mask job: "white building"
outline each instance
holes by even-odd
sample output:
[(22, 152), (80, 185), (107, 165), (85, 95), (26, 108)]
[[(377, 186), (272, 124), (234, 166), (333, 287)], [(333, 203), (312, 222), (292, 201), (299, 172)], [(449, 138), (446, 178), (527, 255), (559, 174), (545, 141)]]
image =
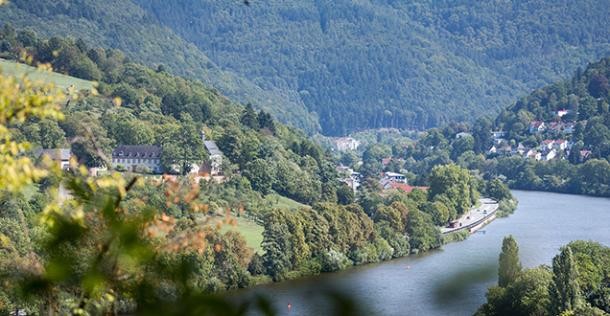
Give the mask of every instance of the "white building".
[(557, 152), (554, 148), (544, 155), (544, 160), (548, 161), (553, 159), (557, 156)]
[(502, 139), (507, 136), (507, 132), (503, 131), (492, 131), (491, 133), (494, 140)]
[(65, 170), (69, 169), (70, 162), (71, 156), (72, 158), (72, 153), (70, 148), (57, 148), (53, 149), (45, 149), (40, 151), (38, 155), (41, 156), (48, 156), (52, 160), (60, 164), (60, 169)]
[(407, 179), (405, 175), (400, 173), (391, 172), (387, 172), (384, 174), (384, 178), (382, 180), (390, 181), (394, 182), (403, 183), (407, 183)]
[(112, 155), (112, 165), (115, 169), (119, 166), (131, 171), (136, 171), (136, 168), (146, 168), (155, 173), (162, 173), (161, 158), (161, 149), (159, 146), (149, 145), (120, 145), (113, 150)]
[(204, 141), (204, 144), (209, 154), (210, 170), (211, 175), (219, 175), (222, 171), (222, 153), (214, 141)]
[(352, 151), (357, 150), (360, 144), (361, 143), (357, 140), (353, 138), (349, 137), (343, 137), (339, 138), (336, 138), (334, 141), (335, 148), (339, 151)]

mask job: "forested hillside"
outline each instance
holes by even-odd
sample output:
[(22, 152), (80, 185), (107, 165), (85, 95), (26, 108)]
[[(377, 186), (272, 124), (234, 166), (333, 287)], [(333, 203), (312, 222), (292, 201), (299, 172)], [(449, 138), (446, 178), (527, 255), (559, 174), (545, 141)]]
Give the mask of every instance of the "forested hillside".
[(252, 1), (250, 6), (236, 6), (230, 1), (197, 0), (177, 1), (153, 0), (134, 0), (163, 23), (202, 49), (213, 60), (221, 66), (241, 74), (261, 85), (297, 92), (310, 110), (318, 113), (324, 133), (343, 134), (354, 130), (377, 127), (426, 128), (457, 120), (468, 120), (486, 113), (491, 113), (509, 104), (518, 95), (571, 74), (577, 68), (610, 52), (609, 6), (606, 1), (389, 1)]
[[(376, 174), (383, 171), (408, 171), (415, 183), (425, 180), (436, 165), (454, 162), (464, 168), (475, 170), (486, 179), (501, 178), (513, 189), (537, 190), (610, 197), (610, 58), (606, 57), (589, 65), (583, 69), (579, 68), (571, 79), (560, 81), (532, 91), (528, 96), (520, 98), (504, 110), (494, 120), (484, 116), (471, 124), (455, 123), (439, 128), (430, 129), (421, 134), (389, 132), (384, 136), (381, 131), (372, 137), (373, 141), (357, 137), (370, 145), (364, 148), (364, 154), (378, 152), (373, 161), (364, 160), (364, 164), (358, 171), (368, 174)], [(347, 165), (353, 164), (349, 154), (344, 154), (342, 160)], [(390, 163), (382, 164), (383, 158)]]
[[(387, 260), (440, 247), (445, 241), (436, 225), (465, 212), (478, 198), (485, 182), (456, 166), (437, 167), (430, 177), (430, 196), (420, 188), (409, 193), (393, 190), (383, 193), (373, 179), (357, 201), (351, 187), (340, 183), (333, 157), (295, 128), (277, 122), (268, 113), (235, 103), (205, 85), (130, 61), (121, 51), (90, 46), (80, 39), (58, 38), (40, 39), (31, 32), (1, 28), (0, 39), (7, 50), (0, 51), (0, 56), (14, 60), (27, 55), (26, 61), (83, 78), (95, 79), (100, 85), (80, 93), (31, 80), (21, 75), (17, 78), (0, 73), (0, 135), (6, 144), (0, 148), (0, 272), (5, 282), (0, 291), (0, 313), (18, 310), (46, 315), (85, 314), (199, 315), (200, 308), (211, 306), (220, 315), (242, 315), (247, 308), (265, 308), (264, 301), (253, 306), (226, 304), (220, 298), (210, 302), (210, 294), (260, 283), (340, 270), (351, 266)], [(174, 175), (149, 175), (150, 169), (134, 168), (128, 172), (108, 156), (117, 144), (157, 145), (161, 165)], [(201, 174), (186, 176), (192, 165), (207, 160), (200, 132), (217, 143), (223, 156), (221, 179), (212, 180)], [(39, 156), (34, 148), (51, 149), (68, 148), (74, 158), (65, 169), (47, 155)], [(236, 218), (256, 228), (224, 230), (219, 226), (237, 222)], [(98, 174), (86, 167), (108, 167)], [(55, 75), (49, 73), (43, 81), (52, 82)]]
[[(317, 123), (297, 97), (291, 96), (284, 91), (274, 91), (270, 89), (263, 89), (250, 81), (231, 72), (222, 70), (200, 50), (169, 29), (158, 24), (143, 10), (130, 0), (107, 0), (103, 1), (85, 0), (38, 0), (34, 1), (24, 0), (9, 1), (0, 11), (0, 25), (9, 24), (16, 28), (34, 30), (38, 35), (47, 37), (56, 36), (62, 37), (69, 36), (83, 40), (90, 45), (121, 50), (129, 58), (155, 68), (160, 66), (175, 74), (201, 80), (206, 84), (219, 90), (224, 94), (244, 103), (250, 102), (259, 108), (273, 113), (277, 118), (310, 132), (318, 130)], [(10, 49), (3, 42), (3, 50)]]
[(14, 0), (0, 12), (0, 18), (21, 27), (31, 27), (44, 35), (71, 34), (88, 42), (124, 50), (128, 56), (152, 65), (164, 64), (170, 72), (198, 78), (227, 94), (271, 112), (278, 118), (314, 133), (320, 123), (323, 133), (330, 135), (344, 134), (355, 130), (378, 127), (427, 128), (458, 120), (470, 120), (483, 114), (492, 114), (513, 100), (518, 95), (571, 74), (575, 69), (610, 52), (608, 19), (610, 8), (604, 0), (558, 1), (386, 1), (251, 1), (245, 6), (242, 1), (182, 0), (165, 1), (153, 0), (103, 1), (82, 0), (38, 1)]

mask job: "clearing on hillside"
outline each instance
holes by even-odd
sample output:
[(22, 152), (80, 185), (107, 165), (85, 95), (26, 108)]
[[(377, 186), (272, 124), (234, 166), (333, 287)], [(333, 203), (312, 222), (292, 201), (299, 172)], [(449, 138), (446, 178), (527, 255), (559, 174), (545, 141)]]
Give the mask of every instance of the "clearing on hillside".
[(0, 58), (0, 74), (18, 77), (25, 75), (32, 81), (40, 81), (54, 84), (58, 87), (64, 89), (74, 86), (78, 90), (90, 90), (94, 87), (96, 83), (92, 81), (89, 81), (53, 72), (42, 71), (34, 67), (28, 65), (7, 60)]

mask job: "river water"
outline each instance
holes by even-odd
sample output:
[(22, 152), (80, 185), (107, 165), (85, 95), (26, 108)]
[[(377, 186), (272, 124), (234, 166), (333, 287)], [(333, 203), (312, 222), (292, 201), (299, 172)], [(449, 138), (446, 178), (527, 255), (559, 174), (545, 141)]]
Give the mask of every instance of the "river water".
[(514, 196), (520, 201), (517, 210), (510, 217), (497, 219), (464, 241), (445, 245), (443, 249), (419, 256), (412, 256), (378, 264), (355, 268), (337, 273), (331, 273), (309, 278), (261, 286), (246, 290), (245, 296), (258, 294), (268, 297), (282, 315), (331, 315), (334, 305), (329, 302), (330, 293), (338, 293), (350, 297), (354, 301), (367, 304), (359, 307), (367, 311), (361, 314), (380, 315), (472, 315), (485, 300), (486, 289), (497, 281), (497, 262), (503, 237), (512, 234), (519, 244), (521, 261), (524, 267), (532, 267), (542, 264), (549, 264), (561, 246), (578, 239), (593, 240), (610, 246), (610, 199), (539, 192), (513, 191)]

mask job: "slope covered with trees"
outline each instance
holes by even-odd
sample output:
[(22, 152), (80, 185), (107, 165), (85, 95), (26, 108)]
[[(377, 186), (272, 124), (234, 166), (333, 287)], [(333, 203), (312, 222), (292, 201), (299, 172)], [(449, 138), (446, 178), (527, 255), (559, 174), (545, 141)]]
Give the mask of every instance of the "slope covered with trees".
[[(35, 30), (38, 36), (50, 37), (55, 36), (64, 37), (69, 36), (80, 39), (90, 45), (121, 50), (126, 57), (154, 68), (161, 67), (174, 74), (200, 80), (206, 84), (241, 102), (251, 102), (261, 109), (271, 112), (278, 118), (304, 130), (311, 132), (318, 130), (316, 121), (298, 99), (284, 92), (266, 89), (232, 72), (223, 70), (199, 49), (169, 29), (158, 24), (143, 10), (136, 4), (129, 0), (96, 1), (92, 0), (44, 0), (38, 1), (16, 0), (9, 2), (0, 9), (0, 19), (3, 24), (8, 24), (20, 29)], [(4, 51), (10, 48), (7, 43), (2, 43)], [(233, 4), (239, 7), (240, 1)]]
[(493, 112), (507, 104), (517, 95), (570, 74), (579, 66), (610, 52), (610, 30), (606, 21), (610, 11), (605, 1), (391, 1), (252, 1), (250, 6), (236, 7), (231, 1), (195, 0), (179, 1), (135, 0), (159, 21), (199, 47), (215, 62), (263, 85), (296, 92), (309, 108), (319, 116), (325, 134), (341, 134), (360, 129), (382, 127), (416, 128), (421, 129), (438, 126), (451, 121), (463, 121)]
[[(521, 98), (505, 109), (494, 119), (483, 117), (471, 124), (461, 123), (448, 124), (442, 128), (434, 128), (420, 134), (388, 132), (388, 136), (379, 131), (375, 141), (367, 140), (374, 145), (365, 148), (364, 155), (383, 142), (384, 153), (375, 157), (374, 161), (365, 161), (359, 171), (366, 173), (407, 170), (415, 183), (423, 183), (436, 165), (454, 163), (464, 168), (475, 170), (488, 181), (499, 177), (513, 189), (539, 190), (610, 197), (610, 59), (606, 57), (576, 71), (573, 77), (532, 91), (528, 96)], [(392, 157), (392, 163), (382, 166), (382, 159)], [(355, 159), (342, 159), (351, 162)]]
[(87, 0), (37, 1), (14, 0), (0, 12), (0, 18), (21, 27), (33, 27), (45, 35), (71, 34), (88, 42), (121, 49), (130, 57), (151, 65), (163, 64), (172, 72), (201, 79), (226, 94), (270, 112), (278, 118), (310, 132), (321, 131), (330, 136), (366, 128), (391, 127), (424, 129), (459, 120), (467, 120), (496, 111), (522, 93), (570, 74), (579, 66), (610, 52), (609, 6), (603, 0), (571, 1), (420, 1), (410, 2), (386, 0), (382, 1), (249, 1), (250, 5), (244, 5), (242, 1), (168, 1), (154, 0), (98, 1)]
[[(0, 291), (0, 312), (22, 309), (40, 314), (123, 313), (174, 315), (199, 314), (200, 308), (209, 308), (221, 315), (237, 314), (248, 306), (234, 306), (209, 295), (258, 283), (344, 269), (350, 266), (381, 261), (440, 247), (444, 241), (437, 226), (465, 211), (477, 198), (484, 183), (457, 166), (438, 167), (431, 177), (431, 196), (420, 190), (409, 192), (381, 192), (372, 182), (357, 202), (352, 189), (338, 182), (335, 159), (301, 132), (276, 121), (266, 112), (233, 102), (202, 84), (130, 61), (119, 51), (88, 46), (84, 41), (62, 38), (41, 39), (28, 31), (0, 30), (0, 40), (11, 45), (1, 56), (15, 59), (26, 54), (31, 64), (50, 65), (63, 72), (99, 81), (97, 88), (79, 93), (67, 88), (68, 95), (47, 84), (31, 83), (27, 77), (15, 78), (0, 75), (0, 135), (8, 146), (0, 146), (0, 276), (7, 281)], [(153, 177), (112, 171), (91, 176), (85, 167), (112, 166), (108, 158), (113, 147), (119, 144), (150, 144), (162, 147), (161, 161), (167, 170), (175, 167), (184, 174), (191, 164), (205, 160), (200, 131), (216, 141), (226, 158), (223, 163), (224, 182), (219, 183), (178, 176)], [(264, 228), (258, 254), (240, 233), (219, 229), (218, 224), (230, 224), (236, 216), (248, 218)], [(61, 170), (60, 165), (35, 154), (34, 147), (51, 148), (70, 147), (77, 161), (72, 161), (69, 170)], [(266, 200), (275, 193), (302, 202), (294, 207), (278, 207), (279, 203), (271, 204)]]

